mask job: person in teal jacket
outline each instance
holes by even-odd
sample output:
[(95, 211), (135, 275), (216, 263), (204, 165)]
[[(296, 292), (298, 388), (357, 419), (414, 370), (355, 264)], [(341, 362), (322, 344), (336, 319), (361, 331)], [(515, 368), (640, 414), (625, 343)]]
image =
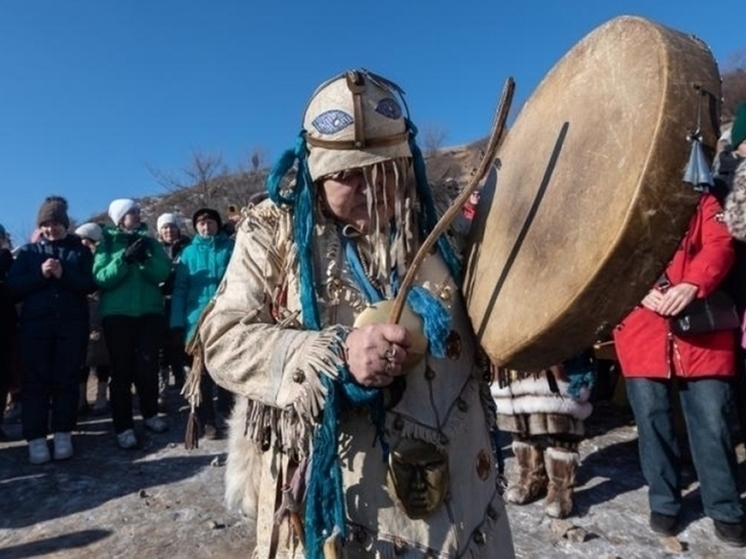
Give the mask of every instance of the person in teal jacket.
[(102, 239), (96, 249), (93, 270), (95, 280), (100, 289), (100, 315), (111, 363), (110, 397), (113, 423), (119, 446), (125, 449), (135, 448), (138, 444), (134, 429), (131, 389), (133, 382), (137, 391), (145, 428), (156, 433), (167, 431), (168, 425), (164, 419), (158, 416), (157, 402), (158, 394), (158, 358), (159, 342), (166, 331), (162, 296), (160, 285), (170, 275), (171, 263), (162, 246), (147, 234), (147, 226), (141, 222), (139, 205), (132, 199), (116, 199), (109, 205), (109, 215), (115, 226), (104, 228)]
[[(197, 326), (200, 315), (215, 293), (226, 271), (233, 249), (234, 241), (223, 232), (221, 216), (216, 210), (209, 208), (202, 208), (195, 212), (192, 221), (197, 234), (189, 245), (184, 249), (176, 266), (175, 281), (172, 295), (170, 324), (172, 329), (187, 341), (191, 338)], [(232, 406), (232, 395), (224, 389), (216, 386), (214, 382), (203, 366), (200, 385), (201, 392), (204, 396), (197, 410), (197, 415), (203, 427), (203, 435), (208, 438), (219, 438), (220, 432), (213, 406), (213, 390), (217, 388), (218, 404), (218, 412), (223, 416), (227, 416)]]

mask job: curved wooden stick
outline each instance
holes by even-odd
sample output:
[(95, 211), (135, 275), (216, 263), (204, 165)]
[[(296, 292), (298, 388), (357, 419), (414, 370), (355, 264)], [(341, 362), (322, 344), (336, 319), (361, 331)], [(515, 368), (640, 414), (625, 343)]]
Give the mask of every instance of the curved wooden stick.
[(515, 81), (510, 76), (506, 81), (498, 106), (489, 139), (481, 162), (470, 182), (440, 219), (423, 243), (416, 254), (401, 284), (398, 294), (394, 300), (388, 316), (388, 323), (394, 324), (399, 322), (408, 293), (414, 281), (415, 276), (426, 257), (438, 239), (459, 214), (473, 192), (487, 173), (496, 156), (497, 149), (504, 134), (507, 119), (515, 87)]

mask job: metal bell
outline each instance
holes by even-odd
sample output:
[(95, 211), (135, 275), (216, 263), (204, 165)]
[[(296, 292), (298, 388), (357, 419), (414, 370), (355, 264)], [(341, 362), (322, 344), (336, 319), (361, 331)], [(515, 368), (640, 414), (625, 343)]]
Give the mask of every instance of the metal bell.
[(702, 148), (701, 139), (699, 135), (690, 136), (691, 146), (689, 159), (685, 169), (683, 181), (691, 185), (694, 190), (701, 192), (709, 192), (710, 188), (714, 186), (714, 183), (710, 167), (706, 159)]

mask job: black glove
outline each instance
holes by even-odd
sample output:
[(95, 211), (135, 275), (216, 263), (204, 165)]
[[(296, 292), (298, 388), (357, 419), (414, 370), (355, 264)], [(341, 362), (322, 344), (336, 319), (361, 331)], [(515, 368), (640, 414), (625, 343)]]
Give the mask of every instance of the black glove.
[(139, 237), (126, 247), (123, 258), (126, 263), (142, 262), (147, 259), (147, 246), (146, 241), (143, 237)]
[(150, 258), (151, 254), (150, 249), (150, 241), (146, 238), (141, 238), (141, 242), (138, 248), (136, 255), (136, 261), (139, 263), (143, 263)]

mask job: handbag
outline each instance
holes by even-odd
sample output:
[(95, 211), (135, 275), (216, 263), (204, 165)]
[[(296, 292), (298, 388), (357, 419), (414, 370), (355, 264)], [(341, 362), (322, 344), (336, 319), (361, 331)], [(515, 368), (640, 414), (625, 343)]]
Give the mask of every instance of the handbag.
[(741, 323), (733, 300), (725, 291), (717, 290), (706, 297), (696, 299), (677, 315), (669, 319), (670, 328), (672, 333), (678, 335), (690, 335), (701, 334), (715, 331), (735, 329), (739, 327)]

